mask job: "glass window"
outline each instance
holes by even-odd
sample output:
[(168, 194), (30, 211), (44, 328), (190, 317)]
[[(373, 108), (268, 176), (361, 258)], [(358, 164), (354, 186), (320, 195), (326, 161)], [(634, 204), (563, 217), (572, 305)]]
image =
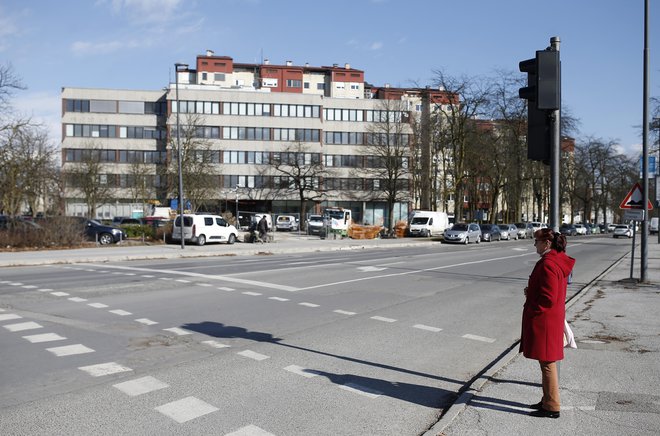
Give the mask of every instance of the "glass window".
[(119, 101), (119, 113), (134, 114), (145, 114), (145, 106), (144, 102), (138, 101)]
[(90, 100), (90, 112), (97, 113), (117, 113), (117, 102), (114, 100)]

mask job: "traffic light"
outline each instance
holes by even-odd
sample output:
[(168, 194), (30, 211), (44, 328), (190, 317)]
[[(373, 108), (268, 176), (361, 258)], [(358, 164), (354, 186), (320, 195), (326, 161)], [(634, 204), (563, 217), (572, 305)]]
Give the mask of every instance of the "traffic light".
[(528, 100), (528, 133), (527, 137), (528, 147), (528, 159), (542, 161), (549, 165), (551, 154), (551, 112), (560, 108), (561, 102), (561, 93), (559, 52), (551, 50), (536, 51), (536, 57), (519, 63), (519, 70), (528, 74), (527, 86), (519, 89), (519, 97)]

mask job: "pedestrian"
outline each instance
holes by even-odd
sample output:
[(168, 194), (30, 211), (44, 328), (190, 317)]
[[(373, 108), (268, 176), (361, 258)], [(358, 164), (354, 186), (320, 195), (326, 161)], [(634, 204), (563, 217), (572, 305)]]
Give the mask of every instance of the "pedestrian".
[(263, 243), (267, 241), (267, 239), (268, 225), (267, 220), (265, 215), (264, 214), (258, 223), (257, 228), (259, 233), (259, 237)]
[(534, 410), (529, 415), (537, 417), (560, 418), (559, 384), (557, 362), (563, 359), (565, 312), (565, 303), (568, 277), (576, 261), (565, 253), (566, 239), (563, 235), (548, 228), (543, 228), (534, 232), (534, 245), (541, 258), (536, 264), (529, 278), (527, 286), (524, 291), (526, 298), (523, 312), (520, 350), (526, 358), (539, 361), (541, 373), (543, 396), (540, 402), (529, 406)]

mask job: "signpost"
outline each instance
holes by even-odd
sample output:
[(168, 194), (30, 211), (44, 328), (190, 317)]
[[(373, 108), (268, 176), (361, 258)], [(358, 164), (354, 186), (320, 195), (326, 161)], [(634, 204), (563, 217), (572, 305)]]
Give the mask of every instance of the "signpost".
[[(624, 210), (624, 220), (632, 220), (633, 233), (631, 258), (630, 279), (633, 279), (634, 258), (636, 233), (637, 222), (643, 222), (645, 218), (645, 209), (650, 211), (654, 208), (649, 199), (647, 199), (647, 208), (644, 208), (644, 197), (640, 183), (636, 183), (620, 204), (620, 209)], [(646, 235), (642, 235), (643, 239)], [(641, 228), (644, 229), (645, 225)]]

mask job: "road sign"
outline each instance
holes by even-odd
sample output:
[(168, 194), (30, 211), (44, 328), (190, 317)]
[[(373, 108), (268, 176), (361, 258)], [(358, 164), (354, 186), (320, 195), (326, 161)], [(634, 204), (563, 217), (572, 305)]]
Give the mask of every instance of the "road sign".
[[(620, 209), (643, 209), (643, 197), (641, 185), (637, 182), (626, 196), (620, 205)], [(653, 206), (649, 199), (647, 209), (652, 211)]]
[(644, 217), (644, 210), (642, 209), (628, 209), (624, 211), (624, 220), (643, 221)]

